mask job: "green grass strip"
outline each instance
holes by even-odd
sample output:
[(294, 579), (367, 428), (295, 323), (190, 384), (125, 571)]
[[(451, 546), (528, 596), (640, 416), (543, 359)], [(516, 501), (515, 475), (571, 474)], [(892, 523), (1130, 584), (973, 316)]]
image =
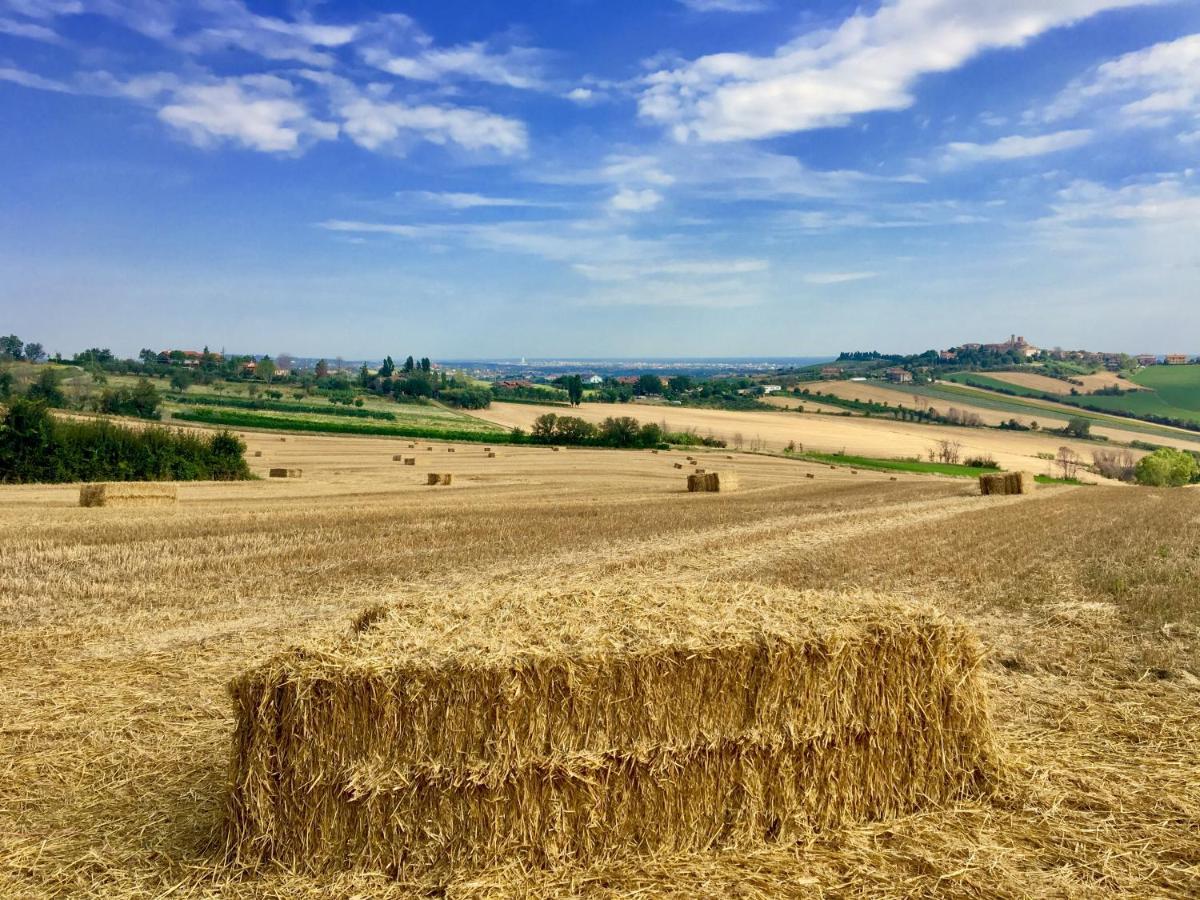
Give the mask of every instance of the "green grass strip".
[(978, 467), (956, 464), (900, 459), (886, 459), (812, 452), (788, 454), (795, 458), (836, 465), (884, 471), (897, 471), (944, 475), (958, 477), (976, 477), (981, 474), (994, 473), (1001, 471), (998, 467)]

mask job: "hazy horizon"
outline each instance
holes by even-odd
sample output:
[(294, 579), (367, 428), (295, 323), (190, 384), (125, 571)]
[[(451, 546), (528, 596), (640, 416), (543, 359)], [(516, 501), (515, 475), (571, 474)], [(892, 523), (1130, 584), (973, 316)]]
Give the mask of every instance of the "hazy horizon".
[(1036, 345), (1138, 353), (1195, 352), (1200, 332), (1200, 4), (1133, 0), (820, 2), (799, 10), (779, 0), (695, 0), (393, 4), (379, 2), (0, 0), (0, 309), (3, 329), (64, 353), (100, 344), (128, 356), (143, 347), (235, 346), (261, 352), (372, 358), (411, 352), (436, 358), (826, 357), (851, 348), (909, 353), (1023, 334)]

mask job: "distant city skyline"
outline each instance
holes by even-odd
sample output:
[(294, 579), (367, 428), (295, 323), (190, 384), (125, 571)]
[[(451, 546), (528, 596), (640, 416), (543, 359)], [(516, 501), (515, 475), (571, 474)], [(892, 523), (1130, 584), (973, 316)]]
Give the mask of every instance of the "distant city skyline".
[(1200, 352), (1200, 3), (1129, 0), (909, 0), (816, 2), (680, 0), (408, 4), (290, 0), (0, 0), (0, 328), (67, 354), (97, 344), (128, 356), (147, 346), (261, 347), (255, 353), (375, 359), (407, 351), (442, 359), (831, 356), (844, 349), (912, 353), (1023, 334), (1037, 346), (1134, 353)]

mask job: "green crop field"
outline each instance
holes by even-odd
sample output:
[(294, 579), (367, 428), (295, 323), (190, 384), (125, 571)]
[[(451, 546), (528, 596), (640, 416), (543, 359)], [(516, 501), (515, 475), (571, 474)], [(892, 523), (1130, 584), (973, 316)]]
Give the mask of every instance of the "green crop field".
[(1183, 366), (1156, 366), (1148, 367), (1133, 375), (1131, 380), (1144, 387), (1151, 388), (1167, 404), (1173, 407), (1195, 412), (1200, 411), (1200, 365), (1187, 365)]
[(969, 389), (973, 388), (1001, 393), (1011, 397), (1050, 401), (1055, 403), (1134, 417), (1152, 417), (1200, 423), (1200, 366), (1155, 366), (1144, 369), (1130, 379), (1135, 383), (1150, 390), (1135, 391), (1113, 396), (1100, 394), (1066, 395), (1049, 398), (1042, 392), (972, 372), (958, 372), (946, 376), (946, 380)]

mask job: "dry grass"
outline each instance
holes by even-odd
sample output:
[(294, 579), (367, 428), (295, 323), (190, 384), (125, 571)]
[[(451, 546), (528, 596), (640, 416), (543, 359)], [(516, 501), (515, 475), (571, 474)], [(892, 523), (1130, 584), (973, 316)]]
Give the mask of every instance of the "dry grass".
[[(252, 435), (248, 443), (274, 465), (305, 467), (305, 479), (179, 486), (179, 511), (78, 509), (74, 487), (4, 487), (0, 496), (0, 897), (186, 898), (585, 897), (1193, 897), (1200, 874), (1200, 705), (1196, 599), (1200, 576), (1200, 491), (1043, 487), (1031, 496), (980, 498), (959, 481), (841, 471), (765, 457), (738, 458), (742, 490), (695, 503), (680, 494), (678, 472), (650, 454), (513, 447), (499, 464), (474, 454), (444, 456), (457, 489), (433, 492), (393, 476), (389, 441)], [(844, 824), (789, 844), (613, 858), (543, 870), (510, 863), (461, 875), (400, 881), (383, 873), (309, 875), (280, 869), (249, 875), (224, 859), (223, 823), (234, 712), (224, 690), (232, 677), (296, 644), (322, 643), (370, 608), (435, 596), (538, 595), (565, 583), (604, 585), (614, 580), (691, 588), (716, 581), (856, 595), (873, 592), (930, 603), (974, 628), (989, 653), (983, 679), (990, 695), (1001, 769), (996, 793), (876, 822)]]
[(157, 482), (113, 482), (109, 483), (86, 483), (79, 486), (79, 507), (137, 507), (174, 506), (177, 500), (176, 484)]

